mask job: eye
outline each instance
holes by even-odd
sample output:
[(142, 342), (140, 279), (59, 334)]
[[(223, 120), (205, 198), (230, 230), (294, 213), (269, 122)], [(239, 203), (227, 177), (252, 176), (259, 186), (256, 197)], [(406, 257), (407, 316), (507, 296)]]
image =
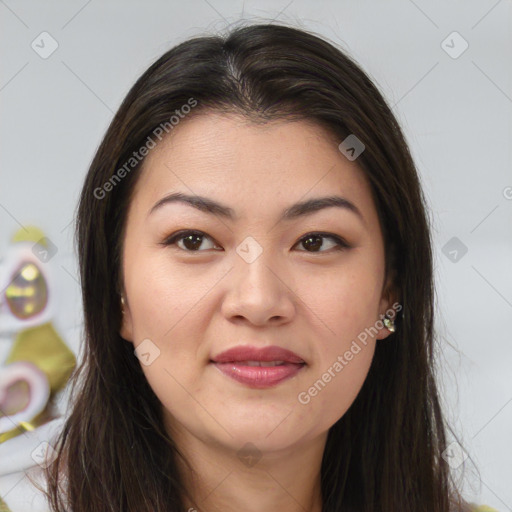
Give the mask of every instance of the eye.
[[(201, 231), (193, 230), (183, 230), (172, 234), (160, 244), (166, 246), (177, 245), (179, 249), (189, 252), (204, 252), (200, 249), (205, 238), (212, 241), (213, 239)], [(318, 232), (309, 233), (301, 238), (294, 247), (300, 244), (306, 247), (306, 251), (300, 252), (326, 252), (324, 245), (324, 239), (330, 240), (333, 245), (326, 249), (334, 248), (334, 250), (345, 250), (352, 247), (341, 238), (333, 234)], [(206, 249), (219, 247), (215, 245)], [(178, 242), (183, 242), (181, 246)]]
[[(197, 249), (202, 246), (202, 239), (207, 238), (205, 239), (213, 240), (204, 233), (200, 231), (190, 230), (183, 230), (175, 233), (162, 242), (162, 245), (166, 246), (177, 245), (181, 249), (187, 252), (203, 252)], [(183, 241), (184, 248), (176, 243)]]
[(329, 248), (334, 248), (334, 250), (345, 250), (352, 247), (341, 238), (335, 235), (328, 233), (316, 232), (314, 233), (309, 233), (301, 238), (296, 245), (302, 244), (305, 248), (310, 248), (305, 251), (300, 252), (327, 252), (327, 250), (316, 250), (324, 246), (323, 239), (329, 239), (334, 244)]

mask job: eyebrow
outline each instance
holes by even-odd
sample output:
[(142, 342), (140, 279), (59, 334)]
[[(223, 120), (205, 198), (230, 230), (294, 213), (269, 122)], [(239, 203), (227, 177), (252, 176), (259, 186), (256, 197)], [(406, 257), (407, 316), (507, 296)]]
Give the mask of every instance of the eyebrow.
[[(319, 197), (296, 203), (285, 209), (280, 216), (279, 221), (289, 221), (312, 214), (321, 210), (332, 207), (340, 208), (353, 213), (357, 215), (364, 224), (365, 222), (364, 217), (359, 209), (349, 200), (340, 196), (333, 196)], [(148, 216), (167, 204), (174, 203), (181, 203), (189, 205), (200, 211), (213, 215), (217, 215), (228, 220), (233, 221), (236, 217), (234, 210), (211, 199), (206, 197), (195, 195), (190, 195), (179, 192), (175, 192), (165, 196), (156, 203), (149, 212)]]

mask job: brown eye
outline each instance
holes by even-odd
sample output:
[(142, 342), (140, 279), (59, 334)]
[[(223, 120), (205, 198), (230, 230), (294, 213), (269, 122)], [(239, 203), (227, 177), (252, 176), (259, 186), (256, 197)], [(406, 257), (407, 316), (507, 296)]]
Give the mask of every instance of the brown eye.
[(303, 244), (301, 245), (307, 249), (301, 252), (327, 252), (327, 250), (318, 250), (324, 246), (324, 239), (330, 239), (333, 243), (332, 247), (327, 247), (327, 249), (333, 248), (336, 250), (343, 250), (351, 247), (343, 240), (337, 236), (332, 234), (320, 233), (309, 233), (303, 237), (299, 240), (298, 244)]
[[(175, 245), (180, 249), (187, 252), (202, 252), (207, 249), (199, 250), (205, 238), (211, 240), (213, 246), (206, 249), (216, 248), (211, 237), (200, 231), (186, 230), (174, 233), (161, 244), (167, 246)], [(349, 249), (351, 246), (338, 236), (328, 233), (309, 233), (300, 239), (297, 245), (302, 244), (307, 250), (302, 252), (328, 252), (325, 248), (324, 240), (329, 239), (334, 244), (326, 249), (343, 250)], [(179, 244), (181, 241), (182, 245)]]
[(27, 319), (39, 313), (46, 307), (48, 298), (48, 293), (46, 281), (40, 270), (34, 263), (26, 262), (21, 265), (15, 273), (5, 293), (7, 303), (12, 313), (18, 318), (23, 319)]
[[(198, 250), (201, 246), (204, 239), (213, 240), (204, 233), (199, 231), (194, 231), (188, 230), (186, 231), (180, 231), (173, 234), (164, 241), (163, 245), (167, 246), (176, 245), (181, 249), (187, 252), (203, 252), (203, 250)], [(177, 242), (183, 242), (181, 247)]]

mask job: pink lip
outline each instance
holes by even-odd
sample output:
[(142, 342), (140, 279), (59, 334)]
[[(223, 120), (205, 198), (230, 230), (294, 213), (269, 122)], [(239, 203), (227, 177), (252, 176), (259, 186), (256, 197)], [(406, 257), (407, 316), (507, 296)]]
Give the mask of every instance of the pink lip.
[[(288, 350), (275, 346), (259, 348), (248, 346), (238, 346), (224, 352), (213, 358), (212, 363), (225, 375), (237, 381), (254, 388), (267, 388), (275, 385), (297, 374), (306, 364), (299, 356)], [(248, 366), (243, 363), (248, 361), (259, 361), (263, 362), (284, 361), (281, 365), (268, 367)]]
[(223, 352), (212, 358), (213, 361), (217, 363), (221, 363), (247, 361), (260, 361), (264, 362), (279, 361), (284, 361), (290, 363), (295, 363), (302, 364), (306, 362), (292, 351), (276, 346), (269, 346), (260, 348), (244, 345), (234, 347)]

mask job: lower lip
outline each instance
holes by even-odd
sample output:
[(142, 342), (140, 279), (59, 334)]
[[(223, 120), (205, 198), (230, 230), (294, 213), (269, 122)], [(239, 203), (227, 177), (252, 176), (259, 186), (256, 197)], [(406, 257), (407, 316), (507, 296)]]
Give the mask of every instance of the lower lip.
[(278, 366), (247, 366), (239, 364), (235, 362), (229, 363), (212, 363), (225, 375), (239, 382), (254, 388), (262, 389), (274, 386), (281, 382), (294, 376), (303, 368), (304, 364), (285, 363)]

